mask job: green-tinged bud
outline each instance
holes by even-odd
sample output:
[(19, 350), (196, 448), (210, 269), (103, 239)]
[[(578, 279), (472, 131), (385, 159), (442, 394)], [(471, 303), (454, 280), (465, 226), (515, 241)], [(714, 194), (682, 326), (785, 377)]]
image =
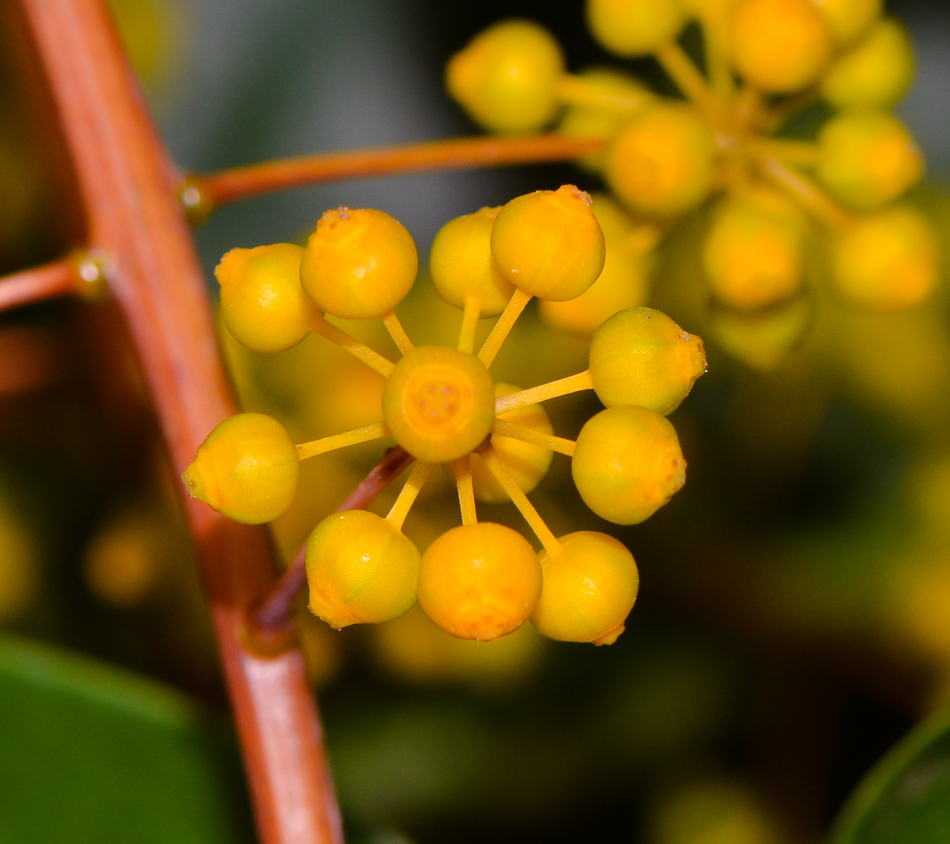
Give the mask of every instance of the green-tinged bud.
[(702, 341), (698, 336), (687, 333), (662, 312), (642, 307), (621, 311), (606, 321), (595, 334), (591, 342), (589, 369), (594, 389), (601, 401), (608, 407), (620, 405), (638, 405), (665, 415), (673, 411), (690, 391), (695, 380), (706, 371), (706, 359)]

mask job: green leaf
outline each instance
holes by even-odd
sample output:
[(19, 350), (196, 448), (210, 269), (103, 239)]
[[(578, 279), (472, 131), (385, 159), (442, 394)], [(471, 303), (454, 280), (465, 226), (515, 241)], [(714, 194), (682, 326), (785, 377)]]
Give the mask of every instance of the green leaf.
[(865, 778), (852, 795), (841, 814), (831, 836), (831, 844), (943, 844), (950, 841), (950, 707), (938, 713), (920, 725), (893, 749)]
[(234, 738), (220, 719), (214, 720), (181, 695), (155, 683), (75, 655), (5, 635), (0, 638), (0, 840), (7, 844), (76, 844), (114, 842), (194, 844), (244, 844), (255, 839)]

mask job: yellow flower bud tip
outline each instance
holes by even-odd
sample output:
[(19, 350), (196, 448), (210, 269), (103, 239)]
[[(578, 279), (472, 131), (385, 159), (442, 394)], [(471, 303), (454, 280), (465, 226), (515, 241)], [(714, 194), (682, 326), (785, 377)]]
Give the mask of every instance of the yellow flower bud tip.
[(389, 522), (376, 514), (361, 509), (331, 514), (312, 531), (307, 543), (306, 554), (307, 579), (310, 592), (310, 610), (337, 630), (355, 623), (381, 623), (401, 616), (415, 603), (417, 579), (420, 555), (414, 544)]
[(665, 415), (675, 410), (690, 391), (695, 380), (706, 371), (706, 359), (702, 339), (682, 329), (666, 315), (653, 309), (641, 307), (619, 312), (606, 321), (593, 336), (590, 349), (589, 368), (595, 392), (606, 406), (637, 405)]
[(450, 59), (446, 71), (446, 86), (451, 96), (480, 124), (491, 131), (504, 132), (527, 132), (539, 129), (554, 118), (560, 105), (557, 96), (557, 85), (564, 72), (564, 60), (558, 43), (548, 31), (534, 22), (525, 20), (509, 20), (496, 24), (475, 37), (465, 48)]
[(300, 268), (300, 281), (307, 296), (325, 312), (345, 319), (362, 319), (382, 316), (402, 300), (412, 287), (418, 270), (418, 258), (414, 242), (408, 231), (393, 217), (378, 209), (350, 209), (342, 207), (324, 213), (307, 243)]
[(436, 234), (430, 255), (430, 270), (434, 284), (441, 297), (454, 306), (464, 308), (467, 300), (472, 299), (478, 302), (481, 316), (493, 316), (502, 313), (515, 288), (500, 271), (492, 258), (490, 242), (491, 230), (500, 207), (485, 207), (474, 213), (451, 220)]
[(221, 286), (226, 285), (233, 276), (236, 270), (244, 264), (251, 249), (237, 247), (230, 250), (223, 256), (214, 270), (215, 277)]
[[(546, 475), (553, 461), (553, 452), (549, 449), (509, 437), (492, 434), (491, 444), (513, 479), (525, 493), (531, 492)], [(508, 494), (490, 471), (478, 453), (473, 453), (469, 459), (475, 497), (482, 501), (500, 503), (509, 501)], [(539, 403), (512, 410), (501, 414), (498, 418), (546, 434), (553, 434), (553, 428), (547, 413)], [(519, 392), (520, 388), (499, 382), (495, 387), (495, 396), (500, 397)]]
[(248, 249), (238, 248), (227, 252), (214, 271), (221, 285), (221, 313), (228, 330), (237, 341), (253, 351), (268, 353), (284, 351), (298, 344), (308, 335), (314, 319), (319, 316), (319, 310), (306, 296), (300, 284), (300, 267), (303, 249), (295, 244), (280, 243)]
[(682, 0), (587, 0), (586, 15), (589, 28), (594, 36), (604, 47), (618, 55), (628, 57), (643, 56), (653, 52), (675, 38), (686, 23), (687, 14)]
[(609, 645), (614, 643), (625, 630), (625, 624), (621, 622), (621, 624), (597, 638), (591, 640), (591, 644), (598, 645)]
[(811, 0), (824, 17), (837, 44), (841, 46), (849, 46), (865, 35), (870, 27), (882, 12), (883, 0)]
[(737, 8), (732, 21), (731, 42), (733, 60), (739, 73), (755, 86), (772, 93), (789, 93), (803, 88), (817, 81), (827, 65), (833, 46), (831, 33), (827, 20), (810, 0), (747, 0)]
[(484, 365), (473, 355), (442, 346), (423, 346), (415, 349), (399, 360), (387, 380), (383, 392), (383, 415), (395, 441), (418, 459), (428, 462), (440, 462), (454, 460), (471, 452), (489, 435), (494, 417), (494, 384)]
[(936, 236), (923, 216), (913, 208), (898, 206), (857, 220), (836, 236), (833, 247), (834, 282), (839, 292), (851, 302), (870, 308), (885, 309), (914, 306), (923, 303), (935, 290), (939, 272), (939, 256)]
[(517, 630), (536, 607), (542, 588), (542, 574), (537, 555), (525, 538), (512, 529), (494, 523), (483, 522), (453, 528), (435, 540), (423, 556), (419, 570), (418, 593), (420, 605), (428, 617), (445, 632), (460, 638), (489, 641)]
[(888, 109), (897, 104), (909, 87), (914, 73), (914, 60), (913, 49), (906, 28), (895, 18), (885, 18), (876, 22), (866, 36), (847, 52), (837, 58), (822, 80), (821, 93), (827, 101), (838, 108)]
[(675, 431), (669, 421), (653, 411), (637, 406), (620, 406), (607, 409), (588, 420), (578, 436), (572, 464), (572, 474), (577, 488), (583, 500), (599, 516), (617, 524), (634, 524), (642, 522), (664, 505), (684, 484), (686, 467)]
[(716, 150), (715, 138), (707, 123), (687, 105), (676, 103), (662, 103), (648, 109), (627, 123), (615, 140), (608, 153), (605, 178), (616, 195), (631, 208), (653, 217), (668, 217), (678, 215), (699, 206), (708, 194), (713, 181)]
[(890, 114), (882, 111), (855, 111), (838, 114), (826, 123), (819, 134), (817, 172), (820, 179), (842, 203), (857, 211), (871, 211), (879, 209), (897, 199), (920, 180), (923, 174), (923, 157), (906, 128)]
[(272, 521), (289, 507), (294, 497), (299, 471), (299, 461), (296, 448), (285, 428), (275, 419), (259, 413), (246, 413), (233, 416), (219, 424), (199, 447), (195, 460), (184, 471), (182, 478), (190, 495), (210, 505), (213, 509), (238, 522), (256, 524)]
[(605, 247), (603, 233), (591, 209), (591, 196), (572, 185), (565, 185), (554, 191), (539, 191), (517, 197), (508, 203), (498, 213), (490, 235), (491, 253), (502, 274), (521, 290), (544, 299), (562, 301), (574, 298), (589, 288), (601, 273), (605, 258)]
[[(209, 503), (218, 500), (219, 496), (216, 487), (214, 475), (205, 476), (202, 472), (202, 468), (197, 459), (188, 465), (182, 474), (182, 480), (190, 497)], [(212, 488), (208, 488), (210, 483)]]
[(634, 605), (639, 585), (638, 571), (633, 556), (625, 546), (615, 538), (602, 533), (583, 531), (561, 537), (561, 546), (551, 553), (543, 549), (539, 556), (543, 577), (542, 595), (530, 619), (532, 626), (540, 633), (556, 640), (599, 644), (612, 644), (624, 630), (624, 621)]

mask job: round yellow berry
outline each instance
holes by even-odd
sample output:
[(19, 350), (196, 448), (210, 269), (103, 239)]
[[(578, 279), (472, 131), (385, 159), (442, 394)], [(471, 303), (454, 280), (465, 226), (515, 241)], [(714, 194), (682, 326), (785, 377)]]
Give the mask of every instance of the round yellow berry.
[(383, 392), (383, 411), (384, 419), (397, 443), (418, 459), (428, 462), (439, 462), (453, 460), (471, 452), (489, 435), (494, 417), (494, 384), (484, 365), (473, 355), (442, 346), (423, 346), (415, 349), (399, 360), (387, 380)]
[(667, 419), (652, 410), (637, 406), (616, 406), (603, 411), (588, 420), (579, 433), (572, 463), (572, 472), (575, 484), (583, 500), (598, 516), (618, 524), (637, 524), (648, 518), (668, 501), (685, 483), (685, 463), (675, 431)]
[(496, 24), (478, 35), (462, 50), (450, 59), (446, 72), (446, 86), (451, 96), (483, 127), (496, 132), (527, 132), (539, 129), (554, 118), (560, 105), (557, 95), (557, 85), (564, 73), (564, 60), (558, 43), (548, 31), (534, 22), (523, 20), (510, 20)]
[(587, 0), (586, 11), (588, 25), (596, 40), (613, 53), (627, 57), (641, 56), (651, 53), (675, 39), (685, 24), (687, 16), (682, 0)]
[(603, 234), (591, 208), (591, 196), (571, 185), (565, 185), (554, 191), (538, 191), (517, 197), (509, 202), (499, 211), (492, 228), (490, 241), (493, 258), (503, 275), (518, 288), (540, 298), (562, 301), (574, 298), (584, 292), (598, 277), (604, 265), (605, 249)]
[(234, 248), (224, 255), (214, 271), (221, 287), (220, 298), (222, 319), (233, 337), (245, 347), (257, 352), (272, 353), (291, 349), (306, 337), (315, 318), (319, 317), (319, 311), (304, 293), (300, 283), (300, 267), (303, 251), (302, 247), (285, 242), (248, 249)]
[(591, 206), (604, 234), (606, 250), (604, 268), (595, 283), (577, 298), (563, 302), (543, 300), (539, 303), (539, 312), (546, 322), (563, 330), (590, 335), (609, 317), (621, 310), (642, 305), (647, 299), (650, 263), (647, 254), (658, 240), (658, 231), (653, 225), (637, 225), (625, 211), (607, 194), (595, 194)]
[(382, 316), (401, 301), (413, 285), (418, 267), (417, 252), (411, 235), (398, 221), (384, 212), (374, 209), (350, 209), (343, 207), (324, 212), (307, 244), (300, 268), (301, 284), (308, 297), (325, 312), (341, 318), (360, 319)]
[(309, 606), (312, 612), (337, 629), (356, 623), (380, 623), (400, 617), (415, 603), (417, 574), (421, 557), (413, 543), (388, 521), (368, 511), (352, 510), (332, 514), (319, 523), (309, 537), (306, 550), (306, 567), (310, 598)]
[(855, 111), (841, 113), (827, 122), (819, 133), (817, 171), (819, 177), (841, 202), (854, 210), (869, 211), (876, 210), (898, 198), (919, 181), (923, 173), (923, 158), (907, 129), (894, 116), (882, 111)]
[(606, 321), (594, 335), (590, 346), (589, 369), (595, 392), (606, 406), (637, 405), (665, 415), (673, 411), (689, 393), (695, 380), (707, 370), (703, 342), (698, 336), (687, 333), (665, 314), (650, 308), (638, 307), (619, 312)]
[(718, 209), (703, 246), (703, 264), (713, 293), (720, 301), (737, 308), (759, 308), (771, 305), (790, 297), (801, 287), (804, 273), (804, 238), (803, 222), (800, 216), (780, 206), (774, 207), (748, 199), (724, 201)]
[(895, 18), (884, 18), (874, 24), (866, 36), (847, 52), (839, 56), (832, 64), (821, 82), (821, 93), (828, 102), (840, 109), (848, 108), (887, 109), (897, 104), (908, 88), (915, 72), (913, 49), (906, 28)]
[(812, 0), (824, 16), (835, 40), (840, 46), (849, 46), (862, 37), (880, 15), (883, 7), (883, 0)]
[(523, 624), (536, 606), (542, 589), (542, 575), (537, 556), (529, 543), (516, 531), (498, 524), (484, 522), (453, 528), (435, 540), (424, 554), (419, 568), (418, 595), (420, 604), (428, 617), (445, 632), (458, 637), (486, 641), (511, 633)]
[(829, 25), (825, 18), (810, 0), (746, 0), (736, 9), (731, 26), (731, 45), (733, 60), (737, 70), (752, 85), (773, 93), (787, 93), (801, 89), (817, 81), (825, 69), (832, 51), (832, 37)]
[(647, 215), (661, 217), (675, 216), (698, 206), (706, 197), (712, 184), (716, 150), (715, 139), (707, 123), (688, 106), (677, 103), (664, 103), (648, 109), (627, 123), (614, 142), (608, 153), (605, 177), (608, 184), (619, 198), (630, 207)]
[[(525, 493), (530, 493), (546, 475), (552, 462), (553, 452), (547, 448), (497, 434), (491, 434), (491, 445), (512, 478)], [(470, 459), (470, 465), (473, 481), (474, 493), (477, 499), (488, 502), (508, 502), (510, 497), (488, 468), (479, 454), (473, 453)], [(553, 434), (553, 428), (547, 413), (539, 403), (502, 413), (498, 418), (544, 434)], [(495, 386), (495, 397), (507, 396), (519, 391), (518, 387), (498, 382)]]
[(492, 227), (500, 208), (485, 207), (474, 213), (455, 218), (443, 226), (435, 237), (430, 254), (430, 270), (434, 284), (441, 297), (456, 307), (464, 308), (467, 300), (472, 299), (478, 302), (482, 316), (492, 316), (502, 313), (515, 288), (500, 271), (492, 258), (490, 240)]
[(639, 584), (638, 572), (633, 556), (621, 542), (606, 534), (582, 530), (560, 538), (561, 547), (551, 553), (543, 549), (539, 556), (543, 577), (543, 587), (541, 597), (530, 619), (532, 626), (543, 635), (556, 640), (599, 644), (612, 644), (624, 630), (624, 622), (635, 602)]
[(218, 512), (238, 522), (253, 524), (268, 522), (278, 517), (289, 507), (294, 497), (299, 471), (299, 461), (296, 448), (285, 428), (274, 418), (258, 413), (241, 413), (226, 419), (217, 426), (199, 447), (195, 459), (184, 471), (182, 478), (190, 495), (208, 504)]
[(938, 277), (938, 254), (937, 239), (931, 227), (919, 212), (906, 206), (897, 206), (859, 219), (837, 234), (833, 246), (834, 281), (839, 292), (852, 302), (872, 308), (890, 308), (914, 306), (926, 300), (934, 290)]

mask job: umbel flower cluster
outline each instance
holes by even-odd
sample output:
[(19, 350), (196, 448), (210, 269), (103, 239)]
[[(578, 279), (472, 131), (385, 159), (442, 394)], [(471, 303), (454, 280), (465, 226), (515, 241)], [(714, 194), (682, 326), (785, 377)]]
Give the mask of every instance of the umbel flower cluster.
[[(383, 622), (404, 614), (417, 600), (439, 628), (463, 639), (490, 640), (513, 632), (528, 619), (539, 632), (555, 639), (606, 644), (618, 638), (637, 594), (638, 576), (633, 557), (623, 544), (607, 534), (585, 530), (556, 538), (526, 496), (547, 473), (555, 451), (569, 456), (578, 493), (596, 514), (616, 524), (640, 523), (664, 504), (685, 482), (685, 464), (675, 431), (665, 416), (678, 406), (706, 365), (702, 342), (658, 311), (640, 307), (615, 313), (594, 335), (586, 371), (529, 389), (494, 382), (488, 370), (507, 335), (532, 296), (559, 303), (581, 295), (599, 277), (605, 262), (605, 239), (585, 193), (567, 185), (556, 191), (540, 191), (449, 221), (436, 236), (430, 258), (431, 275), (440, 296), (463, 311), (457, 346), (414, 346), (393, 310), (416, 281), (418, 258), (411, 235), (398, 221), (381, 211), (340, 208), (325, 212), (305, 248), (285, 243), (229, 251), (217, 266), (223, 321), (236, 340), (255, 352), (278, 352), (293, 347), (313, 331), (334, 342), (386, 377), (378, 423), (296, 446), (281, 422), (260, 413), (242, 413), (223, 421), (206, 439), (182, 477), (190, 494), (240, 523), (265, 523), (282, 514), (293, 500), (301, 460), (352, 444), (389, 437), (415, 461), (387, 517), (362, 510), (337, 511), (318, 524), (307, 541), (306, 564), (311, 610), (335, 628), (362, 622)], [(422, 555), (401, 530), (408, 512), (435, 465), (446, 464), (457, 484), (462, 523), (438, 537)], [(586, 421), (575, 442), (555, 435), (540, 401), (591, 388), (607, 408)], [(394, 363), (327, 320), (327, 316), (349, 319), (381, 318), (403, 356)], [(525, 537), (509, 527), (477, 520), (476, 500), (496, 501), (503, 497), (513, 500), (543, 548), (539, 556)], [(475, 352), (476, 323), (485, 316), (499, 316), (484, 343)]]
[[(802, 299), (808, 254), (818, 245), (836, 294), (848, 303), (877, 310), (918, 305), (932, 293), (938, 274), (936, 238), (924, 216), (901, 199), (922, 178), (923, 159), (907, 129), (889, 112), (906, 91), (913, 74), (913, 51), (901, 22), (882, 14), (882, 0), (586, 0), (586, 17), (592, 35), (608, 52), (625, 59), (654, 57), (684, 98), (660, 97), (634, 78), (618, 70), (597, 68), (568, 74), (560, 46), (546, 29), (528, 20), (508, 20), (487, 29), (448, 62), (447, 89), (477, 123), (492, 131), (519, 134), (554, 124), (561, 133), (604, 141), (604, 146), (581, 163), (598, 174), (632, 218), (617, 240), (639, 233), (631, 262), (641, 259), (672, 223), (713, 200), (700, 255), (709, 295), (719, 312), (749, 318), (795, 312)], [(541, 313), (569, 328), (592, 330), (624, 292), (596, 292), (596, 285), (583, 303)], [(696, 24), (702, 34), (704, 74), (678, 41), (686, 27)], [(612, 285), (624, 288), (619, 275)]]

